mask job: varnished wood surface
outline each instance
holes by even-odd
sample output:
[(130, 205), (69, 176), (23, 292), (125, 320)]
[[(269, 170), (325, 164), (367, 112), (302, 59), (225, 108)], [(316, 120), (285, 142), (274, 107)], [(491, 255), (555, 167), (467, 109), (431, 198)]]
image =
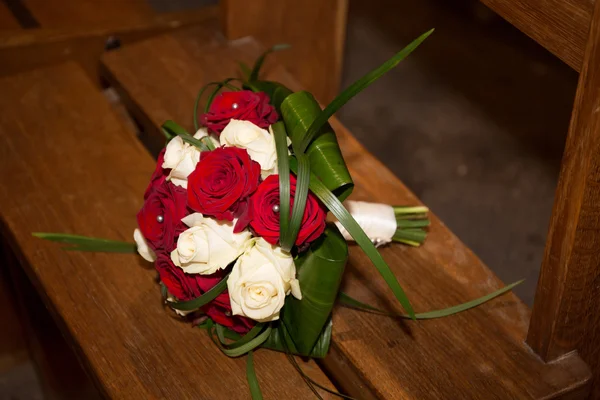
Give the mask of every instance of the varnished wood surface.
[(101, 27), (91, 26), (66, 26), (58, 28), (45, 28), (15, 31), (0, 31), (0, 76), (10, 75), (16, 73), (71, 60), (78, 62), (86, 71), (89, 77), (100, 85), (98, 68), (100, 56), (105, 50), (105, 44), (109, 38), (116, 38), (122, 45), (134, 42), (148, 37), (194, 24), (202, 24), (208, 19), (213, 20), (217, 17), (218, 9), (213, 6), (182, 12), (166, 13), (150, 17), (140, 21), (136, 19), (129, 21), (113, 20)]
[[(182, 322), (161, 306), (161, 299), (153, 267), (134, 255), (66, 252), (56, 244), (32, 238), (31, 231), (68, 232), (130, 241), (136, 224), (135, 215), (143, 202), (142, 195), (156, 163), (129, 130), (124, 128), (81, 69), (72, 63), (0, 79), (0, 170), (3, 176), (0, 188), (0, 212), (3, 230), (29, 277), (103, 395), (117, 399), (249, 399), (245, 371), (245, 358), (231, 359), (223, 355), (205, 333)], [(312, 393), (283, 354), (259, 349), (255, 355), (256, 370), (266, 399), (280, 398), (309, 399)], [(325, 385), (331, 385), (314, 362), (303, 363), (306, 370)]]
[(348, 0), (251, 0), (220, 0), (222, 25), (225, 36), (229, 39), (237, 39), (247, 36), (252, 36), (268, 47), (281, 43), (287, 43), (293, 45), (290, 49), (280, 52), (275, 56), (296, 78), (301, 84), (309, 90), (322, 102), (329, 102), (337, 95), (341, 80), (341, 72), (346, 31)]
[(24, 5), (43, 28), (60, 28), (79, 27), (88, 29), (109, 26), (116, 23), (127, 24), (143, 23), (148, 19), (154, 17), (156, 13), (147, 1), (141, 0), (27, 0), (21, 0)]
[(595, 381), (592, 398), (600, 398), (600, 289), (598, 285), (600, 277), (600, 72), (597, 68), (600, 63), (600, 3), (596, 3), (583, 68), (580, 76), (571, 123), (564, 153), (541, 273), (536, 294), (530, 330), (527, 341), (540, 356), (549, 361), (557, 358), (576, 349), (590, 366), (594, 374)]
[(515, 26), (565, 62), (577, 71), (581, 70), (587, 36), (590, 24), (594, 0), (480, 0), (485, 4)]
[[(348, 392), (362, 399), (504, 399), (551, 398), (578, 390), (585, 393), (589, 370), (575, 354), (554, 364), (545, 364), (524, 345), (530, 311), (515, 295), (508, 294), (481, 307), (449, 318), (418, 323), (402, 321), (343, 308), (334, 310), (333, 346), (323, 365)], [(225, 43), (216, 38), (207, 42), (204, 38), (210, 34), (197, 29), (138, 43), (105, 56), (103, 61), (109, 81), (114, 83), (148, 134), (160, 137), (159, 125), (166, 119), (172, 119), (191, 129), (193, 103), (197, 91), (204, 83), (236, 75), (238, 61), (252, 62), (262, 49), (250, 39)], [(405, 288), (417, 312), (442, 308), (477, 297), (499, 288), (503, 283), (433, 215), (431, 232), (424, 247), (416, 249), (396, 244), (383, 248), (382, 253)], [(356, 184), (354, 199), (386, 202), (393, 204), (417, 204), (419, 200), (386, 168), (362, 147), (338, 121), (332, 120)], [(358, 298), (387, 309), (397, 309), (396, 302), (372, 265), (357, 247), (351, 246), (351, 257), (343, 288)], [(300, 85), (278, 64), (267, 63), (264, 76), (284, 83), (295, 90)]]
[(4, 2), (0, 2), (0, 31), (5, 30), (16, 30), (21, 28), (21, 27), (18, 21), (7, 6), (6, 6)]

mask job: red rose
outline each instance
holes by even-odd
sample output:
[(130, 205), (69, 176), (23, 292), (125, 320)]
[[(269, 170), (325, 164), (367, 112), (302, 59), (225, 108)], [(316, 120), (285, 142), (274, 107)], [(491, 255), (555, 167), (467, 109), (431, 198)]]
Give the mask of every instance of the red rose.
[[(278, 243), (280, 235), (280, 217), (279, 212), (274, 211), (274, 206), (280, 205), (279, 183), (279, 179), (278, 175), (270, 175), (261, 183), (255, 193), (251, 196), (249, 208), (250, 220), (250, 226), (258, 236), (262, 237), (268, 242), (274, 245)], [(326, 226), (326, 210), (316, 197), (310, 191), (307, 198), (306, 205), (299, 232), (295, 244), (299, 246), (310, 243), (322, 235)], [(291, 214), (296, 187), (296, 177), (290, 173), (290, 212)]]
[(242, 211), (244, 203), (248, 196), (256, 190), (260, 177), (260, 165), (249, 157), (248, 152), (244, 149), (232, 147), (218, 148), (212, 151), (203, 153), (200, 160), (195, 169), (188, 177), (188, 205), (194, 210), (203, 214), (214, 217), (220, 220), (233, 220), (234, 215)]
[(153, 189), (158, 186), (162, 185), (166, 182), (166, 178), (168, 174), (166, 170), (161, 167), (164, 161), (164, 155), (167, 148), (163, 148), (163, 150), (159, 153), (155, 170), (152, 176), (149, 184), (144, 194), (144, 200), (148, 197)]
[(180, 220), (188, 214), (186, 203), (187, 198), (186, 194), (186, 190), (169, 182), (165, 182), (151, 188), (142, 208), (137, 215), (138, 224), (142, 234), (150, 246), (155, 252), (159, 250), (172, 251), (176, 245), (175, 240), (180, 233), (187, 228)]
[[(157, 257), (155, 265), (161, 281), (166, 287), (171, 295), (175, 296), (180, 301), (186, 301), (196, 298), (210, 290), (223, 279), (226, 274), (223, 270), (211, 275), (189, 274), (184, 273), (182, 269), (174, 265), (168, 253), (162, 251)], [(231, 329), (239, 333), (247, 333), (255, 324), (254, 320), (239, 316), (232, 316), (229, 296), (226, 290), (214, 300), (202, 307), (203, 311), (215, 322)]]
[(166, 287), (171, 295), (175, 296), (179, 301), (184, 301), (193, 299), (203, 294), (197, 281), (197, 275), (192, 275), (184, 273), (182, 269), (174, 265), (169, 254), (165, 252), (162, 252), (157, 255), (155, 266), (159, 274), (160, 280)]
[[(220, 305), (214, 301), (201, 308), (214, 322), (224, 326), (242, 334), (248, 332), (254, 325), (256, 321), (240, 316), (231, 316), (231, 309), (230, 305), (224, 306)], [(229, 298), (228, 294), (226, 298)]]
[(215, 97), (209, 109), (208, 113), (201, 115), (202, 124), (212, 131), (218, 134), (224, 129), (231, 119), (244, 120), (249, 121), (262, 128), (267, 128), (278, 120), (278, 116), (274, 107), (269, 104), (269, 98), (267, 94), (263, 92), (254, 93), (248, 90), (225, 92)]

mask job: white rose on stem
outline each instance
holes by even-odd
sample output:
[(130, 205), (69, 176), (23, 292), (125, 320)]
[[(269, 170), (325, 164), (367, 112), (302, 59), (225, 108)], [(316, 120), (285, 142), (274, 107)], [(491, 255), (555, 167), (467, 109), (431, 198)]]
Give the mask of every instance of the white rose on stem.
[(296, 270), (293, 259), (289, 253), (282, 251), (280, 247), (273, 246), (261, 238), (254, 238), (254, 245), (238, 258), (229, 276), (227, 283), (233, 314), (245, 316), (259, 322), (265, 322), (279, 319), (279, 313), (284, 304), (286, 295), (291, 294), (298, 299), (302, 298), (299, 283), (296, 277)]
[(234, 234), (233, 229), (236, 221), (220, 221), (210, 218), (205, 218), (199, 212), (183, 217), (182, 222), (191, 227), (179, 235), (176, 249), (171, 252), (171, 258), (174, 264), (182, 269), (185, 273), (211, 274), (220, 269), (224, 269), (240, 255), (251, 243), (251, 233), (247, 230)]
[(200, 158), (200, 151), (194, 146), (184, 142), (180, 136), (177, 136), (170, 140), (166, 148), (164, 156), (164, 161), (162, 167), (166, 169), (171, 169), (167, 179), (176, 185), (187, 189), (187, 178), (194, 170)]
[(135, 228), (133, 237), (137, 245), (137, 251), (146, 261), (153, 262), (156, 260), (156, 254), (148, 245), (140, 230), (140, 229)]
[(249, 121), (245, 121), (232, 119), (221, 133), (220, 138), (221, 145), (246, 149), (251, 159), (259, 163), (261, 167), (261, 175), (263, 179), (272, 174), (277, 173), (277, 157), (274, 137), (272, 133), (266, 130), (261, 128)]

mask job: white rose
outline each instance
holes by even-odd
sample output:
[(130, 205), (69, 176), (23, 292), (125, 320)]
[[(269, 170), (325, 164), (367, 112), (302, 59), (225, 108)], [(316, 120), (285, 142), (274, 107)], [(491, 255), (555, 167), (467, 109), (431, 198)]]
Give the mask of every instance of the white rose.
[(166, 169), (171, 169), (170, 173), (167, 178), (167, 180), (171, 180), (172, 183), (187, 189), (187, 178), (194, 170), (200, 158), (200, 151), (194, 146), (184, 142), (180, 136), (176, 136), (167, 144), (164, 156), (164, 161), (162, 167)]
[(137, 250), (140, 255), (146, 260), (153, 263), (156, 259), (155, 253), (148, 245), (140, 230), (136, 228), (133, 236), (135, 241), (137, 245)]
[(183, 217), (182, 222), (191, 227), (179, 235), (176, 249), (171, 252), (171, 258), (174, 264), (182, 269), (185, 273), (211, 274), (226, 267), (238, 257), (251, 243), (251, 234), (248, 230), (238, 233), (233, 233), (235, 222), (220, 221), (210, 218), (204, 218), (199, 212)]
[(277, 157), (274, 137), (272, 133), (259, 127), (251, 122), (232, 119), (220, 134), (220, 144), (225, 146), (242, 148), (247, 150), (251, 159), (259, 163), (261, 167), (261, 174), (263, 179), (272, 174), (277, 173)]
[(291, 292), (294, 297), (301, 299), (302, 297), (293, 259), (289, 253), (282, 251), (280, 247), (273, 246), (260, 237), (253, 240), (254, 245), (238, 258), (229, 276), (227, 283), (233, 314), (245, 316), (259, 322), (273, 321), (279, 319), (279, 313), (284, 304), (286, 295)]
[(213, 136), (208, 134), (208, 132), (206, 128), (201, 128), (192, 136), (196, 139), (201, 139), (204, 137), (208, 136), (210, 140), (215, 147), (219, 147), (220, 145), (218, 140)]

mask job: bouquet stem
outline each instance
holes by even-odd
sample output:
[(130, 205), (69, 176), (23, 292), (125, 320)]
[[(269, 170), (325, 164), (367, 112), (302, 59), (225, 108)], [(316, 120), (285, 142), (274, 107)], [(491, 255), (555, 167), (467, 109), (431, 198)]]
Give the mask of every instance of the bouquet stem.
[(396, 219), (397, 229), (392, 239), (393, 241), (416, 247), (421, 245), (426, 238), (427, 234), (425, 228), (431, 224), (427, 214), (429, 210), (426, 206), (392, 206)]

